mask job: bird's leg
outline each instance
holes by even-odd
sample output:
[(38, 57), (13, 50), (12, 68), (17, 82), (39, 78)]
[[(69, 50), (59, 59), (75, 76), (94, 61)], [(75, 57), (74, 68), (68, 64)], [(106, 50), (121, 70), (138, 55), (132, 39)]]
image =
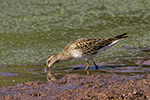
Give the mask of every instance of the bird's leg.
[(89, 70), (86, 70), (87, 75), (91, 75), (90, 74)]
[(88, 70), (90, 66), (89, 63), (89, 61), (87, 61), (87, 65), (86, 70)]
[(97, 64), (93, 61), (94, 66), (95, 65), (95, 69), (98, 69), (98, 65), (96, 65)]

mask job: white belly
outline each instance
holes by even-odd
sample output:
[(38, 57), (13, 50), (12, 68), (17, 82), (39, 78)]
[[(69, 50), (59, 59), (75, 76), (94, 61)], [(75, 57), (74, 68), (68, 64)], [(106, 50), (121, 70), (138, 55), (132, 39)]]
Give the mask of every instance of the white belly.
[(73, 50), (73, 55), (76, 60), (90, 60), (94, 58), (97, 54), (95, 55), (83, 55), (80, 49), (76, 49), (78, 50)]
[(72, 55), (77, 59), (83, 58), (81, 57), (83, 56), (82, 53), (80, 49), (77, 49), (72, 51)]

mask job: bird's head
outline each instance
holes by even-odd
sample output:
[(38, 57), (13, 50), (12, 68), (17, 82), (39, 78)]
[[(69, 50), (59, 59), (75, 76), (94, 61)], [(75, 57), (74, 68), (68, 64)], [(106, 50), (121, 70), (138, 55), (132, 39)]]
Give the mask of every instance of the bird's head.
[(45, 70), (48, 71), (49, 68), (53, 65), (59, 63), (60, 60), (58, 59), (57, 54), (54, 54), (50, 55), (46, 61), (46, 66)]

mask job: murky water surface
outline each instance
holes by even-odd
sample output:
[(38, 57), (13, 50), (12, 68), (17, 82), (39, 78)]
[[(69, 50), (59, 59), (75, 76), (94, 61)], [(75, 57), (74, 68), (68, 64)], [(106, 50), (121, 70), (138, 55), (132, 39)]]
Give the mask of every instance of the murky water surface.
[[(70, 42), (79, 38), (85, 37), (89, 37), (106, 38), (111, 37), (127, 32), (129, 37), (129, 38), (122, 41), (112, 48), (105, 53), (95, 58), (96, 63), (104, 62), (116, 64), (123, 64), (136, 66), (138, 60), (144, 59), (149, 57), (150, 51), (144, 52), (146, 51), (131, 50), (124, 48), (120, 48), (123, 46), (132, 47), (136, 47), (149, 48), (150, 46), (150, 7), (150, 0), (128, 0), (124, 1), (116, 0), (91, 0), (93, 1), (85, 0), (78, 0), (74, 1), (70, 0), (20, 0), (1, 0), (0, 3), (0, 67), (0, 72), (6, 72), (15, 73), (8, 76), (9, 75), (0, 76), (1, 82), (0, 86), (11, 85), (17, 83), (27, 81), (46, 80), (46, 73), (44, 73), (45, 61), (50, 54), (57, 53), (61, 50)], [(77, 65), (86, 63), (83, 61), (69, 61), (53, 66), (54, 69), (57, 73), (66, 72), (64, 71), (70, 68), (65, 66)]]

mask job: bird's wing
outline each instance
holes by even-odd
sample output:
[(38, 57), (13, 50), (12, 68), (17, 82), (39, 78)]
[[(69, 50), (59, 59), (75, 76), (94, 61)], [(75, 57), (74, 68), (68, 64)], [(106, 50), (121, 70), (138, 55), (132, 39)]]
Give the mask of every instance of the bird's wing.
[(128, 33), (124, 33), (124, 34), (116, 36), (117, 37), (114, 37), (102, 40), (103, 39), (91, 38), (78, 39), (76, 43), (74, 44), (76, 45), (75, 49), (81, 49), (84, 55), (85, 54), (86, 55), (97, 54), (98, 50), (110, 44), (113, 44), (118, 43), (116, 42), (124, 38), (127, 38), (129, 36), (124, 36)]

